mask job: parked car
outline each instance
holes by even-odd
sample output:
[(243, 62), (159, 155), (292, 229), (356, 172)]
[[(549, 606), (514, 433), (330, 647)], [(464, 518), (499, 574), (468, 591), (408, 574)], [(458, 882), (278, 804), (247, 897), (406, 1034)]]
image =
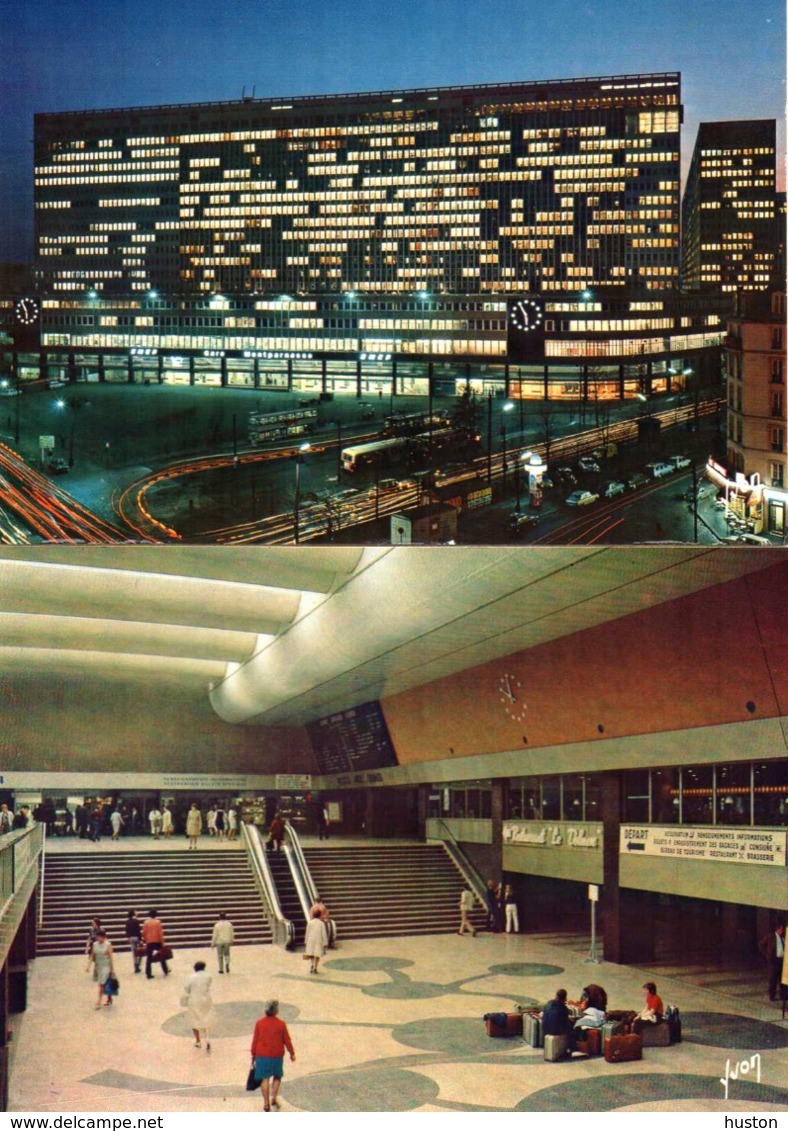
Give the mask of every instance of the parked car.
[(389, 478), (380, 479), (378, 486), (380, 491), (384, 493), (409, 489), (414, 489), (416, 485), (415, 481), (411, 479)]
[(606, 484), (602, 492), (603, 497), (610, 498), (624, 493), (625, 489), (625, 485), (623, 482), (616, 480), (612, 480)]
[(675, 469), (670, 463), (660, 462), (654, 462), (646, 465), (645, 471), (653, 478), (657, 479), (673, 473)]
[(591, 504), (599, 499), (599, 494), (586, 490), (575, 490), (566, 500), (567, 505), (572, 506), (579, 506)]
[(627, 486), (631, 489), (637, 489), (647, 484), (649, 480), (647, 475), (642, 472), (635, 472), (627, 479)]
[(691, 466), (691, 461), (688, 457), (681, 455), (674, 455), (669, 458), (668, 462), (672, 465), (674, 469), (680, 470)]
[(48, 465), (48, 470), (50, 474), (61, 474), (69, 472), (69, 465), (67, 460), (61, 457), (56, 457), (51, 459)]
[(49, 379), (47, 382), (47, 386), (49, 389), (53, 389), (65, 387), (66, 383), (63, 379)]
[(572, 469), (569, 467), (563, 466), (565, 467), (558, 467), (554, 472), (554, 477), (557, 482), (576, 484), (576, 477)]
[(586, 473), (600, 473), (600, 465), (595, 460), (590, 457), (583, 456), (578, 462), (578, 466), (580, 470)]
[(527, 513), (519, 514), (515, 513), (510, 515), (508, 524), (511, 537), (518, 537), (528, 530), (537, 526), (540, 520), (538, 515)]

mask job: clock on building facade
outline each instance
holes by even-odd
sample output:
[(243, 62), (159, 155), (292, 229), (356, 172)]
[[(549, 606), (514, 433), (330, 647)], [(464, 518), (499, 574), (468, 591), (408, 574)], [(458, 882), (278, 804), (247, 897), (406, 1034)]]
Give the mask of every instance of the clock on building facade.
[(541, 296), (534, 294), (530, 294), (511, 299), (508, 307), (507, 330), (507, 352), (511, 361), (538, 361), (544, 359), (545, 308)]

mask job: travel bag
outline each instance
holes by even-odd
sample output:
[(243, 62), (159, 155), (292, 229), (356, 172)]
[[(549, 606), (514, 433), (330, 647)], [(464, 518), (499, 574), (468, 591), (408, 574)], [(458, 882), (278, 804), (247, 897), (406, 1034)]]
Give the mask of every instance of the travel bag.
[(602, 1054), (602, 1035), (600, 1029), (591, 1028), (579, 1030), (576, 1045), (577, 1051), (589, 1056), (597, 1056)]
[(487, 1027), (487, 1035), (494, 1038), (523, 1036), (523, 1015), (517, 1013), (511, 1014), (498, 1013), (485, 1015), (485, 1019)]
[(642, 1042), (639, 1034), (627, 1034), (608, 1037), (604, 1043), (604, 1052), (605, 1060), (610, 1063), (619, 1063), (627, 1061), (633, 1061), (642, 1059)]
[(618, 1035), (622, 1035), (626, 1033), (625, 1022), (622, 1020), (607, 1020), (602, 1027), (602, 1039)]
[(558, 1061), (563, 1059), (567, 1056), (568, 1048), (568, 1034), (561, 1034), (557, 1035), (546, 1035), (544, 1038), (544, 1060), (550, 1062)]
[(544, 1044), (544, 1040), (542, 1030), (542, 1021), (540, 1016), (535, 1013), (525, 1013), (523, 1016), (523, 1032), (525, 1043), (534, 1048), (541, 1048)]
[(679, 1008), (674, 1006), (667, 1006), (664, 1018), (668, 1025), (670, 1044), (681, 1043), (682, 1039), (682, 1025), (680, 1015)]

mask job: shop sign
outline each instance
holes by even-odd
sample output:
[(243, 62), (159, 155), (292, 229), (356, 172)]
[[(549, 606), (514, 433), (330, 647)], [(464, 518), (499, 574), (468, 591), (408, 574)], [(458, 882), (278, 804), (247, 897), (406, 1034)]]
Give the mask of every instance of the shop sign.
[(719, 862), (785, 866), (787, 833), (783, 831), (752, 828), (701, 828), (645, 826), (620, 826), (620, 853), (628, 855), (639, 853), (643, 855), (685, 859), (693, 859)]
[(503, 844), (550, 849), (580, 849), (601, 850), (603, 831), (601, 825), (582, 824), (566, 822), (554, 823), (532, 822), (528, 821), (518, 822), (509, 821), (503, 824)]
[(205, 775), (183, 774), (164, 774), (161, 778), (161, 788), (165, 790), (178, 790), (182, 789), (203, 790), (237, 790), (242, 791), (246, 788), (249, 779), (244, 775)]
[(310, 774), (277, 774), (275, 777), (275, 789), (285, 791), (294, 791), (309, 790), (312, 785), (312, 779)]

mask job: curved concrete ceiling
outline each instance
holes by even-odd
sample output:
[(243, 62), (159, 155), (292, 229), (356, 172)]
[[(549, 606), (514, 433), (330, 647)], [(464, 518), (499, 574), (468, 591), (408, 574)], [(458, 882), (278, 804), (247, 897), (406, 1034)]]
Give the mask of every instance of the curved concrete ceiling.
[(617, 548), (419, 547), (321, 548), (75, 547), (0, 547), (0, 674), (34, 673), (47, 679), (159, 684), (207, 694), (220, 717), (231, 723), (300, 724), (352, 706), (398, 692), (786, 560), (783, 550), (678, 546)]

